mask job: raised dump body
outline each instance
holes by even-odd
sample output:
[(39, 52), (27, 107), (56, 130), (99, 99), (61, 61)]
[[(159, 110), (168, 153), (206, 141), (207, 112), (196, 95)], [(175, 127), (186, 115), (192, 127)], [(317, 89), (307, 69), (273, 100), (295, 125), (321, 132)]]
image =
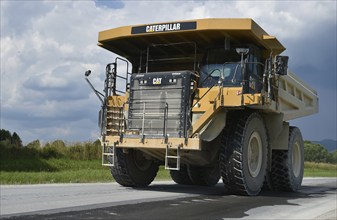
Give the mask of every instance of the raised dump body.
[[(313, 114), (318, 111), (318, 98), (316, 92), (287, 70), (288, 57), (279, 55), (286, 49), (275, 37), (269, 35), (251, 19), (202, 19), (196, 20), (121, 27), (100, 32), (98, 45), (125, 58), (116, 58), (115, 62), (107, 65), (104, 95), (93, 89), (102, 102), (100, 121), (102, 148), (102, 164), (111, 167), (112, 175), (119, 184), (127, 186), (145, 186), (151, 183), (156, 175), (159, 165), (164, 165), (170, 172), (172, 179), (179, 184), (213, 186), (221, 177), (226, 188), (235, 193), (250, 195), (258, 195), (265, 180), (272, 189), (296, 191), (300, 186), (303, 176), (303, 140), (298, 128), (289, 126), (288, 120)], [(85, 75), (89, 76), (90, 70)]]

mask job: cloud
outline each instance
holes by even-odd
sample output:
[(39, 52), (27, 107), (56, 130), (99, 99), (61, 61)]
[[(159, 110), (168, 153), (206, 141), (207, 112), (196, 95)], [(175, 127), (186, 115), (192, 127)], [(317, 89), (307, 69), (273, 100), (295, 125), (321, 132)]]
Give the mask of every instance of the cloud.
[[(336, 126), (331, 119), (336, 119), (336, 1), (300, 1), (294, 2), (270, 1), (110, 1), (1, 1), (1, 127), (18, 132), (25, 143), (35, 139), (51, 140), (56, 139), (73, 140), (86, 140), (98, 134), (97, 117), (100, 103), (83, 79), (84, 70), (91, 69), (93, 73), (90, 77), (94, 85), (101, 91), (103, 85), (105, 65), (115, 60), (115, 55), (97, 46), (97, 36), (99, 31), (125, 25), (130, 25), (190, 19), (220, 17), (251, 17), (270, 34), (278, 37), (287, 48), (285, 54), (290, 56), (290, 68), (305, 81), (318, 90), (321, 97), (321, 113), (295, 122), (301, 126), (305, 138), (318, 140), (326, 138), (336, 139)], [(325, 132), (312, 132), (311, 124), (328, 124)]]
[(50, 11), (53, 7), (53, 5), (47, 2), (43, 1), (15, 1), (11, 2), (7, 1), (1, 1), (1, 12), (2, 16), (1, 23), (1, 33), (4, 35), (12, 36), (12, 37), (21, 35), (27, 31), (27, 29), (30, 29), (34, 20), (43, 16)]
[(118, 0), (111, 0), (113, 1), (105, 0), (94, 0), (96, 8), (97, 7), (108, 8), (119, 9), (124, 7), (124, 3), (122, 1)]

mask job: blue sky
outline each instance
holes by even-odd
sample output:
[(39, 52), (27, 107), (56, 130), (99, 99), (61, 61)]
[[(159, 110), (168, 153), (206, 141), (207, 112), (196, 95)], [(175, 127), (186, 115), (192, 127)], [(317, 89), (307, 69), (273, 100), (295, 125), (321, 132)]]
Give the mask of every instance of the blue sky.
[(336, 26), (336, 1), (1, 1), (1, 128), (17, 132), (26, 143), (36, 139), (47, 141), (58, 139), (69, 141), (80, 141), (95, 140), (99, 134), (97, 126), (97, 114), (101, 104), (83, 80), (84, 70), (91, 69), (94, 73), (91, 77), (92, 81), (98, 89), (102, 89), (105, 65), (115, 59), (115, 55), (97, 46), (97, 36), (99, 31), (120, 26), (190, 19), (219, 17), (252, 18), (271, 35), (276, 36), (287, 49), (284, 54), (290, 57), (289, 68), (318, 92), (320, 100), (320, 110), (318, 114), (292, 121), (291, 124), (299, 126), (306, 140), (336, 139)]

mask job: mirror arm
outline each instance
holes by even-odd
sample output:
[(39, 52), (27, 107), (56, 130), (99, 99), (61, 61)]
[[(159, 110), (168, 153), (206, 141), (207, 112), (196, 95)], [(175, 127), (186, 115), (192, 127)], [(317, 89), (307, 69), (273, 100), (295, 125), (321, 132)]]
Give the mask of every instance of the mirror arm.
[(101, 101), (102, 105), (104, 105), (104, 101), (102, 97), (103, 97), (105, 96), (94, 88), (94, 87), (88, 78), (88, 77), (91, 73), (91, 71), (89, 70), (85, 72), (85, 79), (93, 91), (99, 99)]

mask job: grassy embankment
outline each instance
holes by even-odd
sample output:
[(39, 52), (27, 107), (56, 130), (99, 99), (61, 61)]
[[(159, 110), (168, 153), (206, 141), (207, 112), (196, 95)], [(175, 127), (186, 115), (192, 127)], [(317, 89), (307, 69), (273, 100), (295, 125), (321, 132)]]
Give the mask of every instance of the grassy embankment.
[[(13, 146), (9, 140), (5, 141), (0, 141), (0, 184), (28, 184), (51, 183), (75, 183), (98, 182), (112, 182), (113, 180), (108, 167), (101, 166), (101, 145), (99, 141), (91, 142), (77, 142), (67, 146), (60, 140), (45, 144), (42, 148), (38, 140), (32, 142), (25, 147)], [(157, 176), (157, 180), (162, 179), (168, 179), (169, 174), (161, 169)]]
[[(6, 161), (2, 160), (0, 163), (1, 168), (0, 177), (0, 184), (29, 184), (52, 183), (78, 183), (101, 182), (111, 182), (113, 180), (108, 167), (101, 167), (101, 160), (77, 160), (65, 159), (48, 159), (30, 160), (28, 159), (24, 160)], [(161, 180), (170, 178), (168, 172), (161, 167), (155, 180)]]
[[(28, 184), (51, 183), (76, 183), (99, 182), (109, 182), (113, 181), (108, 167), (101, 167), (101, 160), (73, 160), (60, 158), (62, 159), (38, 159), (40, 160), (33, 159), (11, 160), (1, 160), (0, 165), (1, 169), (0, 176), (0, 184)], [(337, 165), (329, 164), (305, 162), (305, 171), (304, 175), (307, 177), (337, 177)], [(170, 179), (169, 172), (164, 170), (162, 166), (155, 180), (161, 180)]]

